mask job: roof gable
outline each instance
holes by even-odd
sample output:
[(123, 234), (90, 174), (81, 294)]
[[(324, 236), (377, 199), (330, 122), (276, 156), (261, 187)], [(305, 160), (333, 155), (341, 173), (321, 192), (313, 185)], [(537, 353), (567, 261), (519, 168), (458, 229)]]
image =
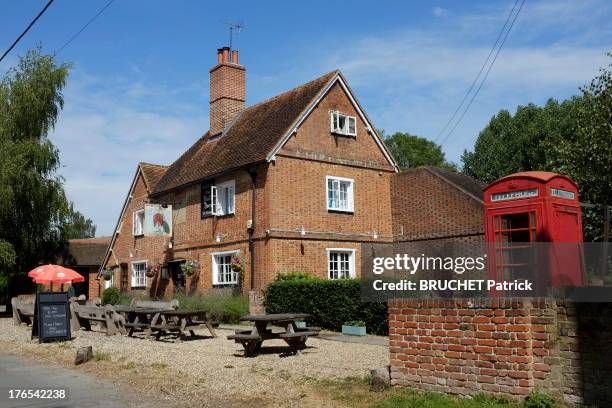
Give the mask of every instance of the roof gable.
[(112, 236), (105, 252), (104, 257), (100, 266), (99, 273), (101, 272), (104, 266), (108, 261), (113, 247), (119, 232), (120, 226), (139, 179), (141, 175), (148, 193), (150, 194), (153, 185), (158, 183), (160, 178), (165, 174), (167, 167), (165, 166), (141, 162), (138, 165), (129, 190), (125, 199)]
[(302, 113), (278, 142), (267, 156), (268, 161), (272, 160), (274, 157), (297, 131), (300, 126), (308, 117), (319, 103), (327, 94), (335, 84), (339, 84), (349, 99), (351, 103), (357, 112), (361, 120), (365, 123), (367, 131), (372, 137), (389, 163), (397, 173), (399, 168), (393, 157), (367, 115), (361, 106), (341, 72), (337, 70), (332, 78), (322, 90), (319, 94)]
[(146, 187), (149, 192), (153, 191), (157, 185), (159, 181), (165, 173), (168, 167), (168, 166), (154, 164), (142, 162), (139, 165), (143, 176)]
[(449, 170), (433, 166), (423, 166), (424, 169), (433, 174), (475, 200), (481, 203), (483, 202), (483, 191), (485, 184), (463, 173)]
[(336, 75), (338, 71), (333, 71), (308, 83), (247, 108), (239, 114), (232, 125), (219, 137), (212, 137), (207, 133), (201, 138), (170, 166), (158, 183), (154, 191), (155, 195), (237, 168), (265, 161), (275, 146), (312, 102)]

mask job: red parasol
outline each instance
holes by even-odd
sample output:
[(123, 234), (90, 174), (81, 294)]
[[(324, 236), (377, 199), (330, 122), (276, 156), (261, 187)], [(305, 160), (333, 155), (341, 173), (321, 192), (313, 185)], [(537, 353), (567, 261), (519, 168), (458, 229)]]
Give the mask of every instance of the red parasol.
[(28, 276), (32, 277), (35, 283), (40, 284), (61, 284), (73, 282), (84, 282), (85, 278), (74, 270), (63, 267), (59, 265), (53, 265), (49, 264), (35, 269), (29, 272)]
[(55, 270), (58, 268), (62, 268), (58, 265), (49, 264), (45, 265), (41, 265), (35, 268), (28, 272), (28, 277), (30, 277), (34, 279), (37, 275), (43, 272), (51, 270)]

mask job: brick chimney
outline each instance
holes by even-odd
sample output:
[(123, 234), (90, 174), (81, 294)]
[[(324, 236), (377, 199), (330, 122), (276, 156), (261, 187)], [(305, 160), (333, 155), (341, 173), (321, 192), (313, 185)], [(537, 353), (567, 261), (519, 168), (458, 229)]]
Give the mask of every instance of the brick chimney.
[(224, 47), (217, 50), (217, 65), (210, 69), (210, 134), (215, 135), (221, 132), (229, 126), (238, 113), (244, 109), (246, 97), (245, 67), (238, 62), (238, 50), (230, 51), (230, 47)]

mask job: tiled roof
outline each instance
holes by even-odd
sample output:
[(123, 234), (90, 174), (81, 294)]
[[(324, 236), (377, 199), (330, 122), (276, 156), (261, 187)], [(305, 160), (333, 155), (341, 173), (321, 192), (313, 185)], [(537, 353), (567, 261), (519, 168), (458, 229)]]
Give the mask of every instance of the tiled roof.
[(150, 163), (140, 162), (140, 167), (142, 171), (145, 182), (149, 191), (154, 191), (158, 183), (168, 168), (168, 166), (159, 165)]
[(101, 237), (82, 239), (73, 239), (68, 241), (68, 255), (64, 257), (62, 263), (66, 265), (79, 266), (99, 266), (103, 261), (107, 248), (112, 238), (110, 237)]
[(429, 171), (437, 175), (464, 192), (469, 194), (478, 200), (483, 201), (483, 191), (485, 184), (463, 173), (432, 166), (423, 166)]
[(238, 115), (234, 123), (219, 137), (210, 138), (208, 133), (203, 136), (169, 167), (158, 183), (153, 193), (158, 194), (223, 172), (263, 161), (312, 101), (339, 71), (332, 71), (326, 75), (272, 98), (247, 108)]

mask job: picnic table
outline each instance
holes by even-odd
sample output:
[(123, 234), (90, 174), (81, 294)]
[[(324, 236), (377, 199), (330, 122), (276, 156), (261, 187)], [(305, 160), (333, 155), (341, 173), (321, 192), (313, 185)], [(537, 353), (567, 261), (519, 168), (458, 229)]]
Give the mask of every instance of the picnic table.
[(163, 309), (147, 307), (140, 307), (121, 305), (114, 305), (114, 311), (124, 317), (124, 326), (127, 330), (127, 335), (132, 336), (135, 331), (145, 331), (147, 335), (151, 335), (151, 324), (159, 315), (159, 313), (167, 311), (174, 311), (173, 309), (163, 310)]
[[(282, 314), (273, 314), (251, 315), (244, 316), (239, 320), (244, 321), (252, 321), (253, 327), (249, 330), (237, 330), (234, 335), (228, 336), (228, 339), (233, 339), (237, 343), (241, 343), (245, 350), (245, 355), (251, 355), (260, 350), (263, 341), (271, 339), (281, 339), (285, 341), (290, 348), (292, 353), (295, 354), (306, 348), (306, 340), (311, 336), (317, 336), (321, 328), (315, 327), (308, 327), (300, 328), (296, 326), (296, 321), (308, 318), (311, 315), (303, 313), (284, 313)], [(266, 327), (270, 324), (285, 328), (284, 332), (274, 332)]]
[(161, 336), (167, 333), (177, 333), (177, 337), (178, 341), (182, 341), (186, 335), (187, 330), (193, 338), (195, 334), (192, 328), (202, 325), (206, 326), (212, 337), (217, 337), (209, 311), (205, 310), (164, 310), (155, 315), (151, 321), (150, 330), (155, 332), (155, 337), (158, 341)]

